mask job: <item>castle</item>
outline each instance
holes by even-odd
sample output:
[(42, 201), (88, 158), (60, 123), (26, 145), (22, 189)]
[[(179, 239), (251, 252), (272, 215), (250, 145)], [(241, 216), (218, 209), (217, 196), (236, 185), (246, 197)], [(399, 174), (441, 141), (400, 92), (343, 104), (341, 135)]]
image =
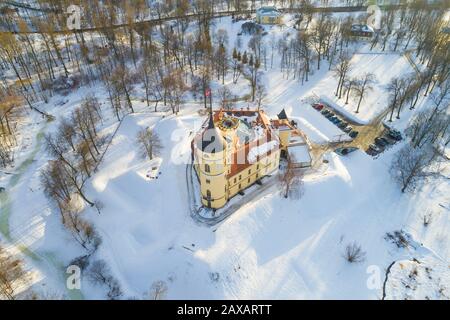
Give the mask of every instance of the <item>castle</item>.
[(203, 125), (202, 129), (194, 138), (192, 142), (192, 154), (194, 165), (200, 184), (202, 204), (207, 208), (217, 209), (222, 207), (234, 196), (255, 183), (259, 182), (261, 178), (276, 173), (279, 167), (280, 157), (289, 157), (292, 152), (292, 159), (298, 167), (307, 167), (311, 165), (310, 148), (306, 137), (301, 131), (297, 129), (294, 121), (289, 121), (284, 110), (278, 115), (278, 119), (272, 120), (261, 110), (219, 110), (210, 113), (208, 121)]

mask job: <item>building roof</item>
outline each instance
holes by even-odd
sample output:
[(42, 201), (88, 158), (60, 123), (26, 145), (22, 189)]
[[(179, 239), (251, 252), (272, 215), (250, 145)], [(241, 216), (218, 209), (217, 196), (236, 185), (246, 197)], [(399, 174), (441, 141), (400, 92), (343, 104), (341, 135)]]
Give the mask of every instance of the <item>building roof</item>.
[(259, 8), (257, 11), (257, 15), (264, 16), (278, 16), (282, 14), (280, 12), (276, 7), (272, 6), (266, 6)]
[(211, 112), (209, 119), (208, 125), (203, 132), (199, 140), (197, 145), (199, 149), (203, 152), (208, 153), (213, 153), (220, 152), (224, 150), (225, 146), (222, 135), (219, 129), (215, 126), (213, 114)]
[(282, 120), (286, 120), (288, 119), (285, 109), (284, 109), (277, 115), (278, 117), (278, 119)]
[[(210, 153), (226, 151), (227, 157), (230, 161), (230, 167), (229, 176), (232, 176), (251, 166), (254, 159), (261, 159), (275, 151), (275, 146), (273, 141), (278, 141), (277, 136), (272, 133), (271, 121), (263, 111), (242, 109), (240, 110), (219, 110), (210, 115), (209, 121), (204, 126), (204, 131), (201, 132), (194, 138), (193, 145), (203, 152)], [(263, 147), (267, 142), (268, 144)]]
[(295, 146), (290, 146), (288, 149), (290, 157), (292, 157), (294, 163), (310, 163), (312, 160), (310, 154), (309, 149), (307, 145), (297, 145)]

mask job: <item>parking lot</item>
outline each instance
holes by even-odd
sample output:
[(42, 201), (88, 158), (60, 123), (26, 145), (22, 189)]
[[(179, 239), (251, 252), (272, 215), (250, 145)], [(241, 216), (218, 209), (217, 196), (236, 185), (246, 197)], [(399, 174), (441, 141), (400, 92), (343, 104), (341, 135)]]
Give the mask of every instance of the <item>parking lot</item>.
[(382, 122), (382, 117), (367, 125), (356, 125), (341, 115), (339, 115), (326, 105), (322, 103), (315, 103), (311, 105), (316, 111), (321, 113), (326, 118), (344, 132), (348, 134), (353, 140), (330, 144), (328, 149), (349, 148), (357, 148), (364, 151), (371, 156), (375, 157), (382, 153), (398, 142), (402, 140), (401, 134), (397, 131), (391, 128), (386, 124)]

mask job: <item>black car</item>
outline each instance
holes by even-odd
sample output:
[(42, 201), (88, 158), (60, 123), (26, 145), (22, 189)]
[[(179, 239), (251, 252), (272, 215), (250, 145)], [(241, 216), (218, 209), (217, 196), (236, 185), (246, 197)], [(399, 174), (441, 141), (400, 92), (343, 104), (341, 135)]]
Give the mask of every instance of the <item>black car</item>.
[(350, 126), (348, 126), (342, 130), (346, 133), (349, 133), (354, 129)]
[(359, 132), (357, 131), (351, 131), (349, 135), (350, 137), (354, 139), (358, 136)]
[(326, 110), (321, 111), (322, 115), (326, 116), (327, 115), (331, 113), (329, 110), (325, 109)]
[(387, 141), (389, 145), (393, 145), (397, 143), (398, 141), (394, 139), (386, 134), (386, 136), (385, 134), (382, 138)]
[(393, 139), (397, 141), (401, 141), (402, 140), (402, 136), (400, 132), (392, 130), (390, 131), (389, 131), (387, 135)]
[(339, 148), (335, 150), (336, 153), (342, 156), (345, 156), (359, 149), (355, 147), (347, 147), (345, 148)]
[(375, 143), (377, 146), (384, 147), (388, 146), (390, 144), (385, 138), (379, 137), (375, 139)]
[(348, 122), (343, 121), (337, 126), (341, 129), (345, 129), (348, 125)]

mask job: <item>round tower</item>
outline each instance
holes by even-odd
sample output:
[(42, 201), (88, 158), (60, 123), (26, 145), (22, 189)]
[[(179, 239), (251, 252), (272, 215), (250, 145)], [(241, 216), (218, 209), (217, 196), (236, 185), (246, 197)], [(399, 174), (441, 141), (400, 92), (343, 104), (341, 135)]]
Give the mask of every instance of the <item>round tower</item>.
[(205, 207), (216, 209), (223, 207), (228, 200), (228, 190), (226, 156), (226, 143), (219, 129), (215, 126), (213, 116), (211, 113), (208, 126), (202, 134), (200, 139), (197, 142), (196, 154), (197, 164), (197, 171), (200, 181), (202, 202)]

